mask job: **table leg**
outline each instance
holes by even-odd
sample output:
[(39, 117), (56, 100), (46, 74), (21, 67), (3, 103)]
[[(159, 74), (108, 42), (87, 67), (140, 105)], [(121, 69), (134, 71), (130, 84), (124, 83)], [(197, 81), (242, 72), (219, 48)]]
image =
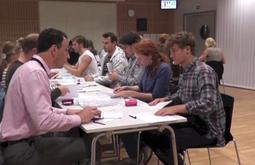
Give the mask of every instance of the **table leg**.
[(97, 135), (93, 138), (91, 146), (91, 165), (95, 165), (96, 163), (96, 144), (99, 138), (103, 137), (101, 136), (106, 136), (106, 133), (101, 133)]
[(167, 129), (170, 133), (171, 135), (171, 140), (170, 138), (172, 145), (173, 157), (174, 161), (174, 165), (178, 165), (177, 150), (176, 146), (176, 142), (175, 133), (171, 126), (161, 126), (160, 129), (161, 130)]

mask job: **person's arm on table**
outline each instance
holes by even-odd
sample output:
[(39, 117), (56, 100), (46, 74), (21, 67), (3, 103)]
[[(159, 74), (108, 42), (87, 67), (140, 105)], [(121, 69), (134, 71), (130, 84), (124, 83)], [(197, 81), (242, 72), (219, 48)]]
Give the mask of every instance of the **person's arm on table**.
[(82, 61), (80, 65), (74, 68), (70, 65), (68, 64), (64, 64), (64, 68), (73, 75), (79, 77), (81, 76), (83, 72), (87, 69), (92, 60), (90, 56), (86, 55), (82, 58)]
[(188, 113), (186, 108), (185, 104), (180, 104), (182, 105), (177, 105), (169, 107), (164, 108), (156, 112), (155, 115), (160, 116), (172, 115), (179, 114), (184, 114)]

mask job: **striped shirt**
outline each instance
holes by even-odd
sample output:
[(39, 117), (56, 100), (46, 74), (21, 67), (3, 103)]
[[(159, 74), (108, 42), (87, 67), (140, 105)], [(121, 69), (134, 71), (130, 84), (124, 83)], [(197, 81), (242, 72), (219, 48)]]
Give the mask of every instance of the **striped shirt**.
[(6, 81), (6, 77), (8, 69), (8, 67), (6, 67), (3, 72), (2, 75), (2, 80), (0, 85), (2, 85), (0, 86), (6, 90), (7, 88)]
[(185, 105), (189, 115), (196, 115), (200, 117), (207, 125), (208, 129), (206, 136), (211, 139), (216, 138), (217, 140), (217, 145), (220, 146), (224, 145), (225, 141), (224, 139), (225, 125), (225, 113), (223, 107), (223, 103), (220, 94), (218, 90), (218, 86), (215, 72), (208, 66), (204, 63), (194, 59), (192, 64), (184, 68), (183, 72), (180, 76), (179, 81), (179, 90), (174, 94), (169, 97), (172, 99), (179, 97)]

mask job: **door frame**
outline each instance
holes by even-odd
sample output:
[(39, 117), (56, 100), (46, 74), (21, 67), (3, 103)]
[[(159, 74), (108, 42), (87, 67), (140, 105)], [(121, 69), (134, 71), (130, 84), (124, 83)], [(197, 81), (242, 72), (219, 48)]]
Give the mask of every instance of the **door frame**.
[(183, 16), (183, 28), (185, 32), (186, 30), (186, 22), (187, 16), (202, 15), (213, 14), (214, 16), (214, 22), (215, 22), (214, 26), (215, 32), (214, 36), (212, 36), (215, 40), (216, 34), (216, 10), (207, 10), (209, 11), (196, 12), (188, 13), (184, 13)]

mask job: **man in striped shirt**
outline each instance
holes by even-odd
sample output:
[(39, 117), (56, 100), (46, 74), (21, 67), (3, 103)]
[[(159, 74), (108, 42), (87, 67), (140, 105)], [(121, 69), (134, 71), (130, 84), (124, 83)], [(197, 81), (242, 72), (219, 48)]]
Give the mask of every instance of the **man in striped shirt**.
[[(223, 107), (223, 103), (218, 88), (216, 75), (212, 68), (204, 63), (197, 60), (193, 55), (194, 54), (195, 42), (194, 36), (190, 33), (186, 32), (181, 32), (174, 34), (170, 37), (168, 45), (171, 51), (171, 56), (175, 64), (179, 65), (183, 68), (183, 72), (180, 76), (179, 81), (179, 88), (176, 93), (168, 97), (155, 100), (149, 104), (155, 104), (161, 101), (165, 101), (170, 99), (174, 101), (179, 100), (177, 105), (164, 108), (154, 114), (161, 116), (179, 114), (189, 115), (188, 119), (188, 123), (180, 125), (172, 126), (175, 132), (176, 138), (177, 152), (179, 153), (188, 148), (210, 144), (214, 144), (218, 146), (224, 145), (225, 119), (225, 113)], [(165, 164), (173, 164), (172, 151), (169, 135), (158, 132), (154, 133), (148, 132), (150, 133), (144, 133), (143, 138), (146, 143), (152, 148), (159, 158)], [(178, 160), (179, 164), (182, 164), (182, 160), (179, 155)], [(153, 143), (158, 140), (157, 144)]]

